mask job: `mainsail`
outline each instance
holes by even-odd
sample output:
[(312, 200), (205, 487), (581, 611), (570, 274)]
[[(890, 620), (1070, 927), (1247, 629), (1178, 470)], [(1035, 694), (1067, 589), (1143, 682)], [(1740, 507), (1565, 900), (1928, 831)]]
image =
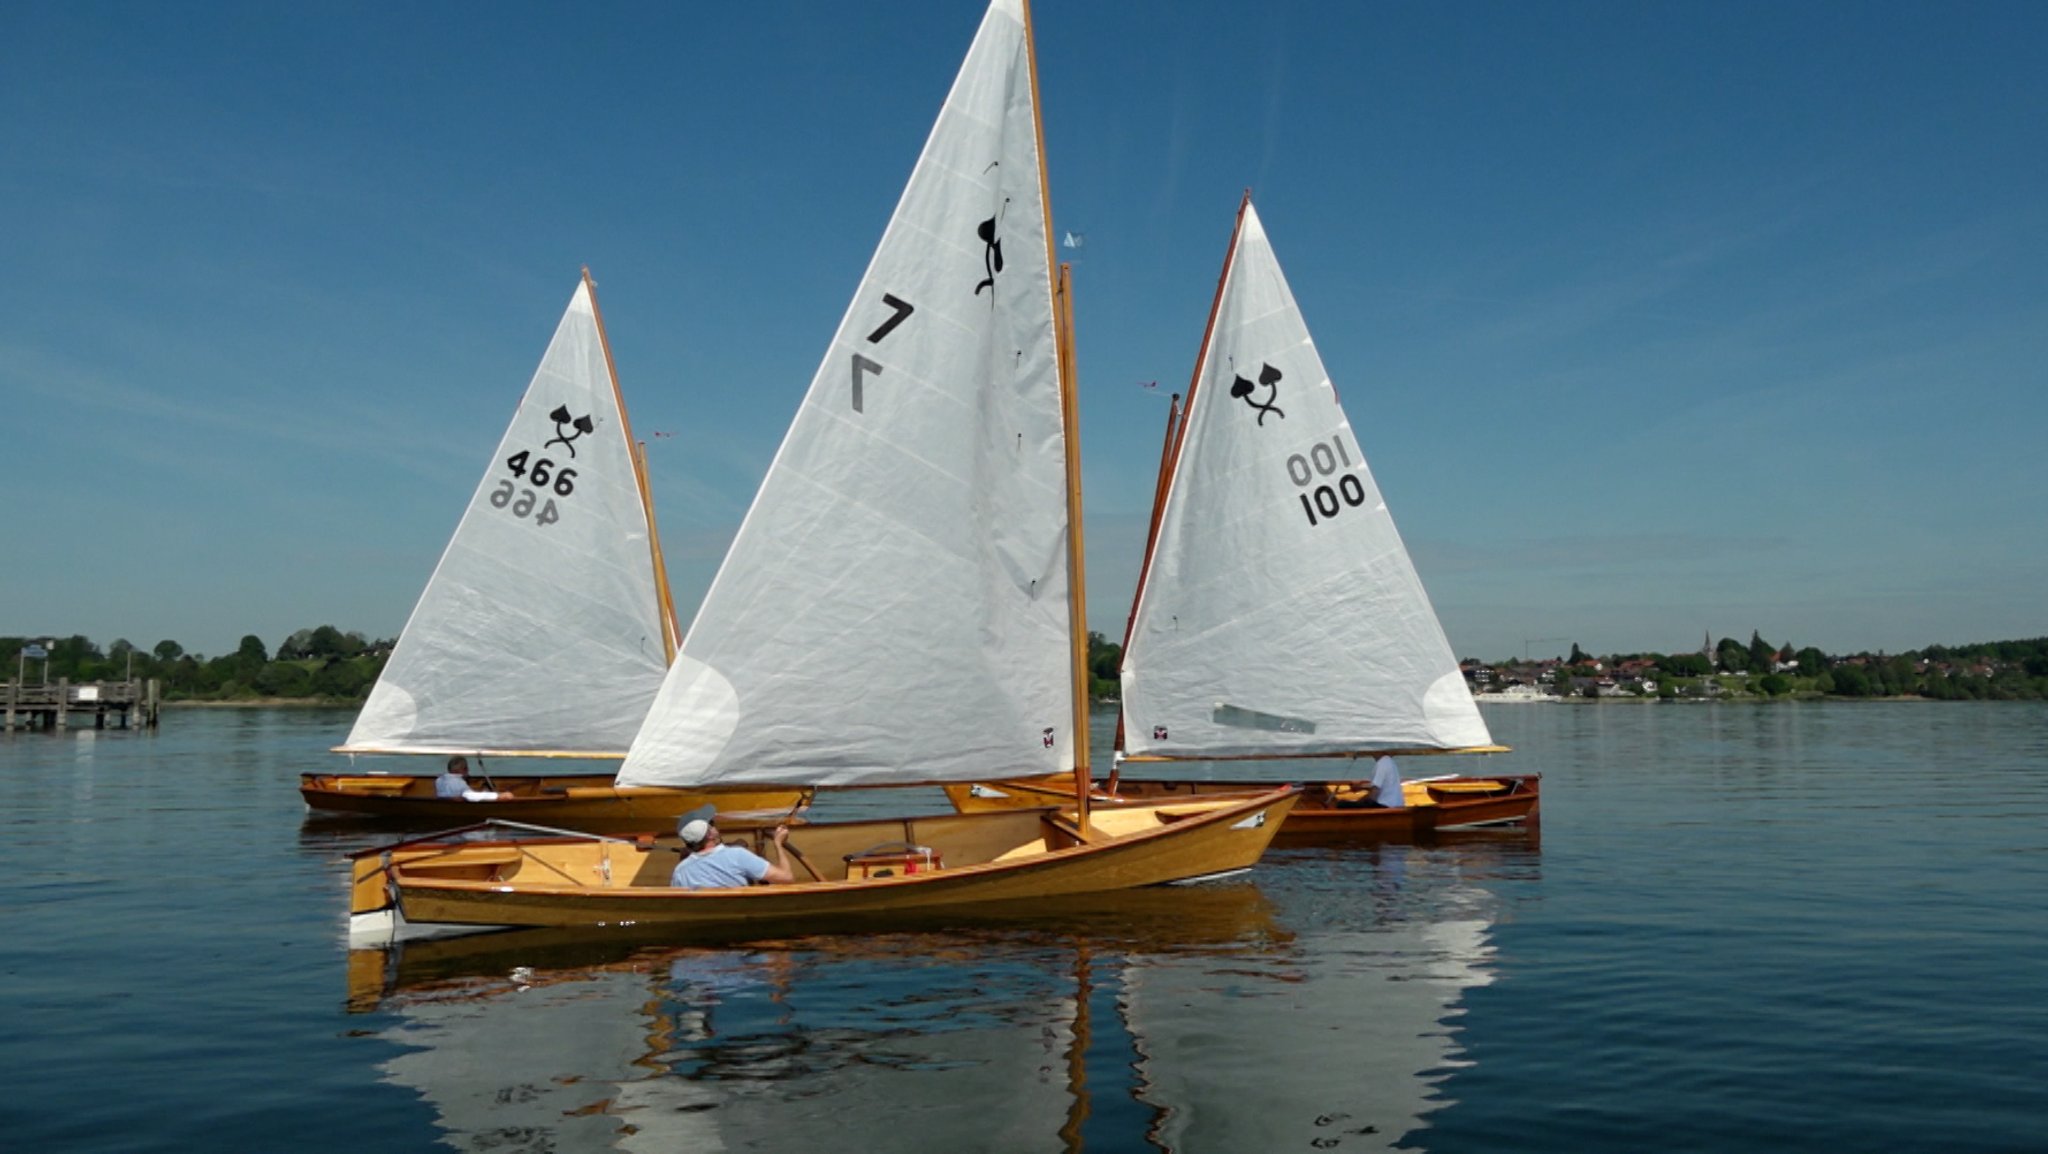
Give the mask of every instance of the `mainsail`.
[(579, 285), (479, 486), (341, 751), (416, 753), (489, 752), (615, 758), (625, 750), (655, 695), (674, 649), (673, 627), (652, 535), (650, 507), (587, 272)]
[(996, 0), (987, 13), (865, 276), (618, 776), (622, 786), (754, 782), (844, 784), (973, 779), (994, 774), (1048, 774), (1073, 766), (1066, 456), (1060, 401), (1048, 219), (1028, 22), (1022, 0)]
[(1392, 749), (1445, 750), (1488, 746), (1492, 743), (1249, 199), (1244, 201), (1209, 337), (1197, 371), (1122, 665), (1125, 752), (1135, 757), (1176, 758), (1333, 755)]

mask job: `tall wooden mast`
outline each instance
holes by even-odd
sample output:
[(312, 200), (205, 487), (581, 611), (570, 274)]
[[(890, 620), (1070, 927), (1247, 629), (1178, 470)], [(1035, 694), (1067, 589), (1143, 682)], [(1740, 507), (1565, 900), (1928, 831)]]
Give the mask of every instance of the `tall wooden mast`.
[[(1138, 589), (1143, 587), (1142, 569), (1148, 568), (1155, 546), (1164, 502), (1170, 477), (1179, 425), (1184, 412), (1180, 394), (1173, 394), (1171, 398), (1160, 459), (1148, 535), (1141, 560), (1141, 574)], [(1138, 600), (1135, 589), (1122, 640), (1122, 648), (1127, 650), (1134, 625)], [(1119, 708), (1114, 739), (1113, 749), (1119, 752), (1124, 749), (1125, 719)], [(1113, 768), (1108, 787), (1114, 793), (1117, 775)]]
[(582, 269), (582, 279), (590, 298), (594, 320), (628, 451), (647, 524), (653, 573), (662, 626), (665, 664), (672, 664), (681, 640), (656, 524), (645, 460), (645, 445), (634, 439), (597, 297), (594, 281), (585, 265)]
[(1078, 412), (1073, 380), (1072, 314), (1070, 266), (1059, 266), (1055, 304), (1065, 444), (1069, 519), (1068, 558), (1071, 666), (1074, 716), (1074, 774), (1079, 823), (1084, 835), (1088, 829), (1088, 799), (1093, 786), (1089, 742), (1090, 679), (1087, 661), (1084, 548), (1082, 522), (1080, 449), (1078, 442)]
[(1067, 486), (1068, 534), (1069, 622), (1073, 711), (1074, 778), (1078, 823), (1085, 835), (1089, 828), (1088, 801), (1092, 785), (1089, 731), (1089, 693), (1081, 491), (1081, 472), (1078, 436), (1078, 410), (1074, 389), (1070, 268), (1057, 263), (1052, 221), (1033, 28), (1029, 0), (1020, 0), (1038, 159), (1048, 271), (1052, 276), (1057, 372), (1059, 383)]

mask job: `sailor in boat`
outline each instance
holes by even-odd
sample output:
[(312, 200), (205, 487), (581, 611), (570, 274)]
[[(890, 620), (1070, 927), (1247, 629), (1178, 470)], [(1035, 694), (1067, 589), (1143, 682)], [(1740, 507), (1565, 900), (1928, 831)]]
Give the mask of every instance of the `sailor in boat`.
[(437, 798), (476, 801), (496, 801), (500, 794), (494, 791), (472, 789), (468, 777), (468, 764), (465, 757), (459, 755), (449, 758), (445, 772), (436, 779), (435, 788)]
[(794, 880), (786, 846), (789, 831), (787, 825), (778, 825), (772, 834), (778, 862), (772, 864), (743, 846), (723, 844), (717, 826), (708, 818), (692, 818), (681, 824), (678, 833), (687, 853), (671, 875), (671, 887), (696, 889), (744, 887), (753, 884), (788, 884)]
[(1406, 805), (1402, 779), (1394, 758), (1382, 753), (1375, 758), (1373, 776), (1362, 797), (1354, 797), (1338, 794), (1332, 798), (1336, 808), (1400, 808)]

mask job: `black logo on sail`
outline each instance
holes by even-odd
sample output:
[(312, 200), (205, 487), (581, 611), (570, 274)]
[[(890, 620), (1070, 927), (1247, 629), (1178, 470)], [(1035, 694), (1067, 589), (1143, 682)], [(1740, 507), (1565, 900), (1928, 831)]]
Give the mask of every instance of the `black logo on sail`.
[(581, 436), (594, 431), (594, 423), (589, 415), (573, 417), (565, 404), (556, 408), (550, 415), (556, 426), (557, 436), (544, 443), (543, 448), (558, 444), (564, 445), (573, 459), (577, 454), (573, 442)]
[[(975, 295), (979, 295), (984, 288), (989, 289), (993, 306), (995, 278), (1004, 268), (1000, 237), (997, 232), (1003, 209), (977, 225), (977, 235), (984, 245), (984, 266), (986, 277), (975, 287)], [(1006, 210), (1009, 201), (1006, 197), (1002, 208)]]
[[(1241, 375), (1236, 376), (1231, 391), (1231, 397), (1245, 401), (1247, 405), (1258, 411), (1257, 423), (1262, 427), (1264, 418), (1268, 412), (1284, 420), (1285, 413), (1272, 403), (1277, 399), (1277, 383), (1282, 379), (1283, 373), (1269, 364), (1262, 363), (1257, 385)], [(1265, 386), (1269, 390), (1264, 401), (1253, 399), (1253, 393), (1258, 386)]]

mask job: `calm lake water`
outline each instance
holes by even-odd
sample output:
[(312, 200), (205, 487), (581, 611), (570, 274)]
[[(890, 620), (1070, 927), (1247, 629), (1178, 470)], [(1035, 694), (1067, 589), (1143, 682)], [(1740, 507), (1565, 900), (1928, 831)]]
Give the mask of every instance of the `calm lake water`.
[(1410, 775), (1471, 767), (1545, 774), (1541, 831), (1428, 845), (1275, 851), (1245, 883), (1124, 895), (1050, 910), (1044, 918), (872, 936), (779, 940), (712, 949), (557, 934), (351, 956), (345, 935), (344, 853), (380, 839), (304, 814), (295, 774), (331, 766), (351, 716), (324, 711), (168, 711), (160, 733), (0, 734), (7, 805), (0, 812), (0, 1133), (8, 1150), (344, 1150), (1347, 1151), (2048, 1150), (2048, 707), (2029, 703), (1794, 705), (1493, 706), (1486, 716), (1512, 756), (1405, 763)]

